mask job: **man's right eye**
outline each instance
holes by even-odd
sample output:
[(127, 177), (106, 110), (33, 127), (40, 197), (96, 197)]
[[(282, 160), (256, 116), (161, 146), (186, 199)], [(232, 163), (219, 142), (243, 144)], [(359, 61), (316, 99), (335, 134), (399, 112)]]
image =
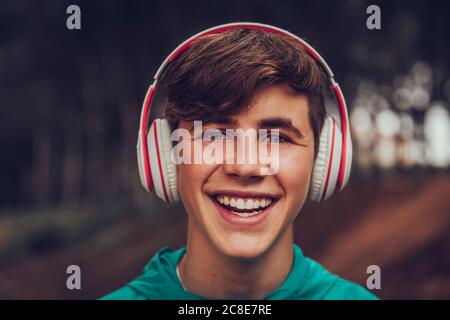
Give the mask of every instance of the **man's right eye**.
[(224, 134), (219, 130), (213, 129), (215, 130), (208, 130), (203, 133), (203, 141), (218, 141), (223, 139), (224, 138)]

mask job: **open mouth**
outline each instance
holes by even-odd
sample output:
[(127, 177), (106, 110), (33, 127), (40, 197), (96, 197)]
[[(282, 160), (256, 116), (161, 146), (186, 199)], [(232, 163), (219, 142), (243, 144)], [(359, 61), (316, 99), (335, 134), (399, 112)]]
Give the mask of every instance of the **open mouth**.
[(246, 218), (255, 216), (265, 211), (269, 208), (273, 206), (277, 200), (276, 198), (266, 196), (262, 197), (242, 197), (232, 196), (224, 194), (215, 194), (210, 197), (221, 207), (232, 214), (241, 217)]

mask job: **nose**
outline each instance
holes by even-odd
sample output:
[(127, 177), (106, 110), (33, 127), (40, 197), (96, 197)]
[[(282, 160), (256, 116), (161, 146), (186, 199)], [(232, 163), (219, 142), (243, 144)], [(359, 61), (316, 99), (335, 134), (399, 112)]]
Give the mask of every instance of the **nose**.
[(230, 164), (223, 164), (223, 169), (225, 173), (226, 174), (231, 177), (239, 178), (247, 180), (260, 180), (264, 177), (262, 176), (260, 168), (258, 164), (241, 164), (234, 163)]
[(224, 173), (228, 176), (248, 180), (261, 180), (264, 176), (262, 173), (260, 160), (258, 154), (257, 138), (242, 135), (238, 135), (231, 145), (227, 145), (225, 160), (226, 161), (222, 164)]

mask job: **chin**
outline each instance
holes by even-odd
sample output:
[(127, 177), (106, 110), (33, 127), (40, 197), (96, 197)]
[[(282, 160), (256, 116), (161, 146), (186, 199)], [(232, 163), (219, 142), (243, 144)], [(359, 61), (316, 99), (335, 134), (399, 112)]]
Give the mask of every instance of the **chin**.
[(223, 239), (218, 247), (219, 251), (224, 255), (230, 258), (240, 259), (245, 260), (251, 260), (256, 259), (264, 254), (267, 250), (270, 244), (266, 239), (260, 239), (260, 237), (251, 236), (243, 235), (234, 235), (227, 239)]

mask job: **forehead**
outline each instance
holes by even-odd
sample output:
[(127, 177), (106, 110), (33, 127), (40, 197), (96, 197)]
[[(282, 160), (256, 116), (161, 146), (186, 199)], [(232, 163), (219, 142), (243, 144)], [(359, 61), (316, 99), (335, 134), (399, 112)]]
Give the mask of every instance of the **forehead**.
[(294, 93), (288, 85), (278, 85), (269, 87), (259, 92), (255, 97), (250, 105), (236, 114), (223, 118), (223, 122), (231, 124), (237, 127), (256, 127), (267, 119), (274, 119), (279, 118), (285, 120), (302, 132), (308, 134), (312, 129), (308, 114), (309, 108), (307, 96), (302, 94)]
[[(214, 115), (214, 119), (202, 119), (204, 124), (220, 124), (238, 127), (253, 127), (265, 119), (281, 118), (288, 119), (290, 123), (303, 131), (310, 131), (311, 127), (308, 114), (309, 108), (307, 95), (297, 93), (292, 91), (288, 84), (281, 84), (268, 87), (261, 90), (255, 95), (252, 102), (246, 107), (233, 114), (218, 114)], [(186, 121), (181, 121), (180, 127), (188, 127), (190, 126)]]
[(235, 116), (241, 119), (248, 117), (251, 118), (255, 117), (276, 116), (289, 116), (293, 121), (298, 120), (307, 120), (308, 110), (308, 99), (306, 95), (293, 92), (289, 85), (285, 84), (281, 85), (271, 86), (262, 90), (257, 94), (255, 96), (249, 107), (243, 110)]

